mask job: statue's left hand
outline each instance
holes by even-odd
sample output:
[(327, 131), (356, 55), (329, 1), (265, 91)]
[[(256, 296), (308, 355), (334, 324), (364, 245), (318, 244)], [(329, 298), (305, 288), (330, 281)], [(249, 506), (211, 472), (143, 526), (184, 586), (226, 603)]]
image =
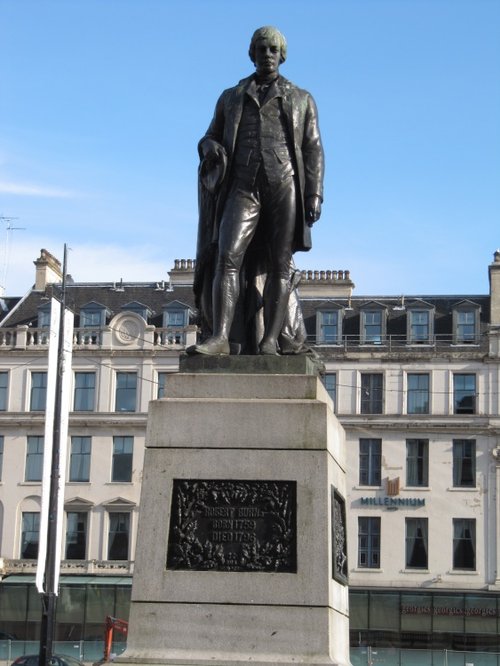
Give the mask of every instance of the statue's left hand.
[(305, 217), (307, 225), (311, 227), (321, 216), (321, 199), (318, 195), (313, 195), (306, 198), (305, 205)]

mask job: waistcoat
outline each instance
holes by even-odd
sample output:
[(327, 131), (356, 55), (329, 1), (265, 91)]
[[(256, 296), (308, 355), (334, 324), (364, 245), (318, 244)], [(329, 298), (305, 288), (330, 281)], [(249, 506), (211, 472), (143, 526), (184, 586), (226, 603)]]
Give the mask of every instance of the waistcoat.
[(244, 105), (237, 136), (233, 161), (237, 175), (253, 182), (261, 165), (270, 183), (280, 182), (294, 173), (289, 140), (280, 97), (274, 97), (259, 107), (256, 101), (251, 96), (247, 95)]

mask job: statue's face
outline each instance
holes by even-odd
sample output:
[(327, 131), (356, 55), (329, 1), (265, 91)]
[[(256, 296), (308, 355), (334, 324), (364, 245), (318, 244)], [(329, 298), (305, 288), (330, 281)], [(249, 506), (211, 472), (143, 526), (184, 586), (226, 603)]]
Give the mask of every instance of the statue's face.
[(277, 73), (280, 62), (280, 46), (278, 38), (274, 36), (270, 37), (264, 37), (258, 40), (255, 45), (254, 55), (256, 68), (258, 74), (271, 75), (269, 74)]

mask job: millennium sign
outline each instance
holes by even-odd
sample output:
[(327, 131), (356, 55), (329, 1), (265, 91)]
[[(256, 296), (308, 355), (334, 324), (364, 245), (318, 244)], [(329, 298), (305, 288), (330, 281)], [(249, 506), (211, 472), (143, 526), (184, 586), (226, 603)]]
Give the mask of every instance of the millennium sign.
[(384, 497), (361, 497), (360, 499), (362, 505), (393, 507), (420, 507), (425, 506), (425, 498), (412, 498), (392, 497), (386, 496)]

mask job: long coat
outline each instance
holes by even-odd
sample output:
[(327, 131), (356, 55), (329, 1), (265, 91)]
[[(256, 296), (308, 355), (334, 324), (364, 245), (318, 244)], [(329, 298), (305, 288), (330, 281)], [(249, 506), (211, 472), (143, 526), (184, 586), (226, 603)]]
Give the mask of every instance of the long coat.
[[(305, 219), (304, 203), (307, 196), (316, 195), (323, 199), (324, 156), (318, 124), (318, 115), (314, 100), (308, 92), (299, 88), (280, 75), (275, 85), (282, 99), (282, 107), (292, 146), (294, 162), (296, 166), (299, 186), (297, 194), (297, 223), (293, 251), (306, 251), (311, 249), (311, 231)], [(217, 199), (214, 233), (215, 239), (222, 214), (231, 173), (231, 164), (247, 89), (253, 77), (249, 77), (240, 81), (237, 86), (224, 90), (217, 103), (214, 115), (206, 134), (200, 141), (200, 149), (205, 139), (211, 139), (224, 146), (228, 160), (226, 175)]]

